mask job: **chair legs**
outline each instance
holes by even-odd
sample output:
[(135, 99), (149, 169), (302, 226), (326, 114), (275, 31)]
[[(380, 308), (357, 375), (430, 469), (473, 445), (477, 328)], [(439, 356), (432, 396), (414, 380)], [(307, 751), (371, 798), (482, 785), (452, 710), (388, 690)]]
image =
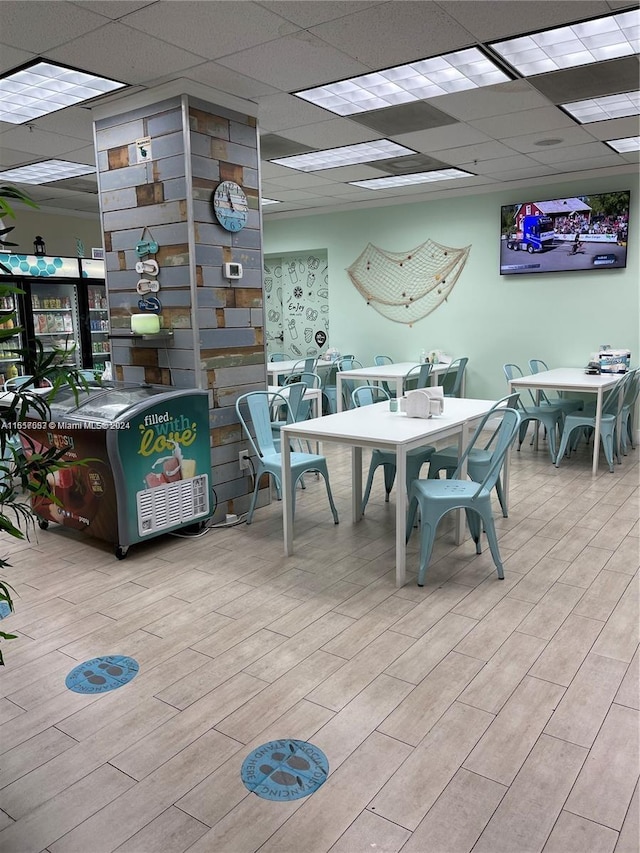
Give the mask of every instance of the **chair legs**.
[[(373, 450), (366, 486), (360, 511), (363, 515), (370, 496), (375, 472), (379, 466), (384, 466), (385, 502), (389, 502), (389, 496), (394, 484), (396, 473), (395, 455), (389, 459), (389, 454), (379, 450)], [(406, 465), (406, 487), (408, 493), (413, 480), (419, 478), (421, 467), (428, 459), (430, 455), (430, 448), (425, 448), (426, 456), (422, 455), (414, 457), (408, 455)]]
[[(434, 546), (437, 526), (443, 516), (448, 512), (462, 507), (450, 506), (442, 511), (434, 510), (430, 505), (428, 499), (422, 500), (413, 493), (410, 500), (407, 517), (406, 534), (406, 541), (409, 541), (419, 507), (421, 520), (421, 539), (418, 578), (418, 586), (424, 586), (426, 572)], [(490, 549), (499, 579), (504, 579), (504, 571), (499, 548), (492, 511), (490, 497), (475, 499), (473, 509), (465, 507), (468, 526), (472, 537), (476, 545), (476, 553), (481, 554), (481, 536), (483, 529), (486, 533)]]
[[(614, 473), (614, 455), (619, 459), (614, 440), (615, 428), (615, 420), (609, 423), (603, 420), (600, 426), (600, 436), (610, 472)], [(580, 423), (567, 427), (566, 424), (562, 434), (560, 445), (555, 462), (555, 468), (559, 467), (560, 462), (570, 442), (572, 434), (577, 430), (584, 428), (585, 425)]]

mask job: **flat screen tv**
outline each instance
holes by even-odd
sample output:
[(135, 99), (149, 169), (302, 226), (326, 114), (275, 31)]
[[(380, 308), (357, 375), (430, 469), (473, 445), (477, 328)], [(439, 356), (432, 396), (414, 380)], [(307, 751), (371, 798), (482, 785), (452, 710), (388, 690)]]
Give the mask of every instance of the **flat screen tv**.
[(521, 203), (502, 206), (501, 212), (500, 275), (517, 275), (539, 273), (626, 268), (630, 191), (619, 191), (547, 200), (532, 199)]

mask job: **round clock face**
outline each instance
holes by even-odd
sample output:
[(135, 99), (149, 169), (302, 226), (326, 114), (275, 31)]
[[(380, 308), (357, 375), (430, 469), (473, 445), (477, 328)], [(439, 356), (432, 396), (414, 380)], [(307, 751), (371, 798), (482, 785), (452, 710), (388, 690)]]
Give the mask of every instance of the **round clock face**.
[(230, 231), (236, 232), (242, 229), (247, 222), (248, 210), (247, 199), (242, 189), (236, 182), (224, 181), (218, 185), (212, 196), (213, 209), (216, 217), (221, 226)]

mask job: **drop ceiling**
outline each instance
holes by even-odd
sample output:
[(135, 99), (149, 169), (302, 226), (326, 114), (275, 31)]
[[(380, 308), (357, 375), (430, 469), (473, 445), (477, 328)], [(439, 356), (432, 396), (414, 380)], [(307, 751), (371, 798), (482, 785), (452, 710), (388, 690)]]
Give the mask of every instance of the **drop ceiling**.
[[(263, 208), (264, 218), (283, 218), (446, 197), (617, 174), (638, 175), (639, 152), (616, 153), (604, 141), (639, 135), (638, 116), (579, 125), (558, 104), (598, 95), (616, 94), (637, 86), (640, 75), (639, 55), (524, 78), (515, 75), (510, 81), (344, 118), (295, 97), (296, 91), (465, 48), (486, 46), (495, 41), (639, 7), (624, 0), (391, 0), (380, 2), (349, 0), (277, 0), (257, 3), (250, 0), (155, 0), (100, 0), (88, 2), (4, 0), (0, 6), (0, 70), (1, 74), (39, 57), (119, 80), (136, 92), (180, 78), (210, 87), (213, 104), (217, 91), (255, 103), (262, 141), (262, 195), (280, 202)], [(20, 126), (0, 122), (0, 170), (53, 158), (94, 164), (91, 105), (70, 107)], [(472, 173), (465, 179), (373, 191), (348, 183), (408, 172), (401, 158), (370, 164), (359, 164), (306, 173), (269, 162), (272, 158), (377, 140), (383, 137), (411, 149), (415, 170), (453, 168)], [(99, 213), (95, 179), (86, 177), (26, 188), (44, 209), (89, 216)]]

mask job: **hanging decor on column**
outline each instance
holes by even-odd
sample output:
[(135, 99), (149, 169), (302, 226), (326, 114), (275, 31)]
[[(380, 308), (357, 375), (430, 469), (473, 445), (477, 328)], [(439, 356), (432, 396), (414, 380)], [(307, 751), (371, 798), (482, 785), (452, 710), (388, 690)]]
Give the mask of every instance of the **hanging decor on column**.
[(355, 287), (371, 306), (383, 316), (395, 322), (411, 325), (431, 313), (449, 296), (463, 269), (472, 246), (461, 248), (446, 247), (429, 239), (409, 252), (393, 252), (381, 249), (369, 243), (361, 254), (347, 270), (349, 276)]

